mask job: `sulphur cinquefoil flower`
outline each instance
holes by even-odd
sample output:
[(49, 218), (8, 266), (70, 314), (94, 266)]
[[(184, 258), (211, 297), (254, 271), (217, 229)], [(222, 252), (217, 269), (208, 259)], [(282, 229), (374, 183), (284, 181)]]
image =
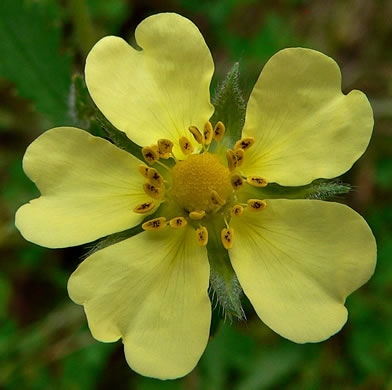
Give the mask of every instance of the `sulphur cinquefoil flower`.
[(263, 191), (273, 182), (283, 186), (303, 186), (318, 178), (334, 178), (346, 172), (367, 148), (373, 125), (372, 111), (366, 96), (358, 91), (342, 94), (340, 69), (332, 59), (314, 50), (293, 48), (280, 51), (265, 65), (249, 99), (242, 135), (234, 140), (228, 123), (220, 118), (211, 120), (215, 108), (210, 102), (209, 89), (214, 67), (210, 52), (198, 28), (182, 16), (167, 13), (149, 17), (136, 28), (136, 42), (141, 49), (135, 49), (118, 37), (105, 37), (94, 46), (87, 58), (85, 73), (88, 90), (95, 103), (109, 121), (143, 149), (139, 159), (102, 138), (95, 137), (80, 129), (65, 127), (48, 130), (30, 145), (24, 157), (24, 170), (40, 190), (42, 196), (19, 208), (15, 223), (26, 239), (51, 248), (80, 245), (143, 224), (130, 237), (97, 251), (84, 260), (70, 278), (68, 289), (72, 300), (84, 306), (91, 332), (96, 339), (105, 342), (124, 341), (126, 360), (134, 370), (144, 375), (160, 378), (175, 378), (189, 373), (197, 364), (209, 337), (211, 306), (208, 293), (210, 270), (209, 245), (227, 255), (245, 293), (263, 322), (282, 336), (298, 343), (321, 341), (338, 332), (347, 320), (346, 297), (367, 281), (374, 271), (376, 251), (374, 237), (362, 217), (345, 205), (317, 200), (265, 198)]

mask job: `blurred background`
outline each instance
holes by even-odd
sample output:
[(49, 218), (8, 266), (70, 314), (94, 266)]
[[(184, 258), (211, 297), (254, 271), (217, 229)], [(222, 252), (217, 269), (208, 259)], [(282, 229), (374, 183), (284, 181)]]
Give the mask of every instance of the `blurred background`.
[[(49, 389), (84, 390), (102, 389), (175, 390), (344, 389), (369, 390), (392, 389), (392, 51), (392, 0), (318, 0), (314, 1), (298, 0), (220, 0), (208, 1), (186, 0), (25, 0), (0, 0), (0, 335), (0, 390), (45, 390)], [(377, 271), (371, 281), (348, 298), (349, 321), (341, 333), (321, 344), (298, 345), (285, 340), (264, 326), (246, 301), (247, 322), (222, 323), (195, 370), (185, 378), (166, 382), (141, 377), (128, 368), (124, 358), (121, 343), (108, 344), (98, 343), (90, 336), (82, 308), (70, 302), (66, 288), (67, 279), (88, 248), (49, 250), (24, 241), (14, 226), (14, 214), (18, 206), (39, 195), (34, 186), (23, 173), (21, 161), (26, 147), (42, 132), (54, 126), (73, 124), (68, 105), (72, 73), (83, 71), (85, 58), (90, 48), (100, 37), (110, 34), (122, 36), (132, 42), (135, 26), (146, 17), (162, 11), (174, 11), (191, 19), (201, 30), (217, 64), (213, 87), (223, 78), (234, 62), (240, 61), (241, 81), (246, 99), (266, 59), (283, 47), (296, 46), (314, 48), (333, 57), (341, 67), (343, 75), (343, 90), (360, 89), (367, 94), (373, 106), (376, 122), (372, 140), (366, 153), (342, 179), (353, 185), (353, 192), (340, 199), (365, 216), (376, 236), (379, 250)]]

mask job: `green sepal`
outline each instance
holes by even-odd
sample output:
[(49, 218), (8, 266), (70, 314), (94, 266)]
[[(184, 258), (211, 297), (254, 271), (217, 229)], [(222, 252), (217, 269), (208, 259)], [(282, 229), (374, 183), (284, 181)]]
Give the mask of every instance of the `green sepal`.
[(222, 309), (225, 318), (227, 317), (231, 319), (233, 316), (239, 319), (244, 319), (245, 315), (241, 303), (241, 297), (243, 292), (234, 270), (231, 264), (228, 252), (223, 246), (221, 242), (220, 235), (221, 230), (224, 226), (211, 225), (208, 226), (209, 238), (207, 246), (208, 256), (210, 267), (210, 285), (212, 296), (212, 301), (216, 300)]
[(241, 198), (243, 197), (248, 199), (252, 197), (262, 199), (276, 199), (280, 198), (287, 199), (310, 199), (327, 200), (337, 196), (350, 192), (351, 186), (336, 180), (326, 181), (322, 179), (318, 179), (308, 185), (296, 187), (286, 187), (273, 183), (263, 188), (259, 188), (247, 185), (241, 194)]
[(107, 247), (115, 244), (132, 237), (144, 231), (141, 225), (148, 220), (164, 216), (171, 215), (174, 211), (174, 215), (178, 215), (176, 208), (173, 211), (173, 205), (165, 202), (163, 202), (153, 213), (146, 216), (141, 223), (133, 227), (120, 232), (115, 233), (99, 239), (95, 241), (89, 245), (91, 249), (87, 253), (83, 258), (86, 258), (94, 253)]
[(125, 133), (119, 130), (111, 124), (101, 112), (97, 107), (95, 112), (96, 118), (99, 124), (100, 124), (108, 138), (118, 147), (123, 150), (126, 151), (145, 163), (141, 150), (143, 148), (132, 141), (131, 141)]
[(71, 117), (75, 125), (85, 128), (89, 129), (91, 125), (91, 121), (94, 120), (94, 107), (90, 97), (86, 86), (83, 77), (79, 74), (74, 74), (72, 78), (71, 92), (69, 101), (70, 105), (70, 111)]
[[(242, 130), (245, 121), (246, 105), (239, 82), (239, 63), (235, 63), (222, 84), (218, 86), (213, 99), (213, 104), (215, 108), (215, 112), (211, 119), (212, 126), (215, 126), (218, 121), (223, 122), (226, 128), (225, 135), (221, 141), (221, 145), (224, 146), (223, 150), (234, 147), (235, 142), (241, 138)], [(211, 151), (215, 150), (217, 146), (215, 142), (211, 146)]]
[(73, 80), (70, 101), (70, 109), (73, 119), (76, 124), (87, 128), (94, 135), (107, 137), (114, 144), (121, 149), (126, 151), (142, 161), (144, 161), (141, 151), (141, 147), (129, 139), (125, 133), (119, 130), (108, 121), (92, 100), (89, 94), (84, 80), (82, 76), (77, 74), (73, 76)]
[(126, 230), (116, 233), (110, 235), (98, 240), (91, 244), (91, 248), (86, 254), (83, 258), (86, 258), (98, 251), (127, 239), (132, 237), (142, 232), (143, 231), (142, 227), (142, 223), (136, 226)]

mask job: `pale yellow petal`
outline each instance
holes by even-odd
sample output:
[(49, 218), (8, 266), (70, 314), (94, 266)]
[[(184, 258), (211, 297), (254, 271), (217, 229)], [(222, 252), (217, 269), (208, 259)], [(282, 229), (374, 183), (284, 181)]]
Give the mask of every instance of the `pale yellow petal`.
[(204, 350), (208, 340), (211, 315), (211, 306), (208, 295), (209, 273), (209, 265), (205, 247), (197, 246), (194, 230), (190, 228), (174, 229), (169, 228), (156, 232), (144, 232), (124, 241), (97, 252), (85, 260), (71, 276), (68, 286), (69, 294), (74, 301), (84, 306), (92, 334), (96, 339), (106, 342), (116, 341), (122, 336), (127, 360), (132, 369), (143, 375), (164, 379), (184, 376), (194, 368)]
[(123, 131), (137, 144), (144, 146), (157, 142), (159, 138), (168, 138), (175, 143), (174, 152), (179, 156), (181, 152), (177, 142), (181, 136), (186, 136), (196, 145), (188, 130), (191, 125), (202, 128), (213, 112), (213, 107), (210, 102), (209, 87), (214, 69), (213, 61), (209, 50), (198, 28), (188, 19), (173, 13), (164, 13), (149, 17), (138, 25), (135, 35), (137, 43), (143, 50), (136, 50), (120, 38), (111, 36), (103, 38), (93, 48), (88, 56), (85, 69), (87, 86), (94, 101), (106, 117), (119, 129)]
[(373, 115), (371, 107), (366, 97), (362, 92), (355, 90), (346, 95), (341, 92), (341, 74), (338, 65), (330, 58), (314, 50), (299, 48), (283, 49), (271, 58), (262, 71), (249, 100), (243, 132), (243, 136), (256, 138), (256, 144), (247, 152), (242, 170), (247, 175), (258, 175), (264, 177), (270, 182), (276, 182), (282, 185), (293, 186), (305, 185), (318, 178), (333, 178), (345, 173), (364, 152), (369, 142), (373, 126)]
[(23, 160), (24, 171), (40, 190), (42, 196), (22, 206), (16, 213), (16, 226), (27, 240), (43, 246), (55, 248), (78, 245), (131, 227), (142, 221), (143, 216), (133, 212), (133, 208), (138, 204), (150, 199), (142, 189), (144, 178), (138, 172), (140, 161), (101, 138), (95, 137), (84, 131), (74, 128), (62, 127), (47, 131), (34, 141), (28, 148)]
[(284, 337), (299, 343), (321, 341), (338, 332), (347, 320), (347, 311), (344, 305), (347, 296), (366, 282), (373, 273), (376, 261), (376, 245), (372, 232), (362, 217), (347, 206), (339, 204), (314, 200), (267, 200), (267, 207), (259, 213), (246, 213), (238, 218), (233, 218), (231, 224), (235, 232), (235, 243), (229, 253), (233, 266), (245, 293), (249, 298), (261, 320), (272, 329)]

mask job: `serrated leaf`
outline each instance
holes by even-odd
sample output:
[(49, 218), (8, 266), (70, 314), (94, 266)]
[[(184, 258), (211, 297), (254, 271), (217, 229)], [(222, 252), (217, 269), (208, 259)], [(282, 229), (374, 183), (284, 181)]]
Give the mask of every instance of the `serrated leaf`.
[(209, 240), (207, 246), (208, 255), (210, 266), (210, 287), (211, 285), (213, 299), (216, 299), (223, 310), (224, 315), (230, 318), (234, 316), (239, 319), (243, 319), (245, 316), (241, 304), (242, 288), (232, 267), (228, 253), (223, 247), (220, 240), (220, 229), (215, 226), (208, 227), (209, 235)]
[[(22, 0), (1, 0), (0, 5), (0, 32), (1, 36), (0, 43), (0, 49), (2, 56), (0, 63), (0, 76), (12, 81), (16, 86), (20, 94), (34, 102), (37, 110), (46, 115), (53, 125), (64, 125), (70, 123), (68, 116), (68, 98), (71, 80), (70, 73), (70, 58), (60, 54), (60, 30), (55, 27), (47, 9), (41, 4), (37, 3), (28, 4)], [(45, 4), (45, 7), (53, 6), (53, 4)]]
[[(210, 119), (213, 126), (219, 121), (223, 122), (226, 128), (226, 132), (224, 137), (221, 142), (224, 148), (232, 148), (237, 140), (241, 139), (242, 129), (245, 121), (246, 105), (239, 83), (239, 63), (235, 63), (223, 83), (218, 87), (213, 99), (213, 103), (215, 110), (213, 117)], [(214, 151), (216, 145), (212, 145), (211, 151)]]

